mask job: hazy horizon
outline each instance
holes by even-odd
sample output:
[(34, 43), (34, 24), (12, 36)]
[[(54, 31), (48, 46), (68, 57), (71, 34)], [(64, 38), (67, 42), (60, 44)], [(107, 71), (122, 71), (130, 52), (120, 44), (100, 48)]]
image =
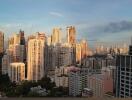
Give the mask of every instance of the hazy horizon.
[(77, 39), (79, 39), (83, 38), (87, 39), (90, 45), (92, 45), (95, 41), (100, 43), (111, 44), (121, 44), (125, 42), (130, 44), (130, 38), (132, 35), (132, 14), (130, 9), (132, 9), (132, 1), (130, 0), (120, 1), (122, 0), (99, 0), (101, 1), (95, 0), (43, 0), (2, 0), (0, 4), (0, 30), (4, 32), (5, 34), (6, 39), (8, 38), (9, 34), (18, 33), (20, 29), (24, 30), (27, 36), (36, 32), (41, 31), (39, 32), (44, 32), (48, 35), (52, 34), (52, 29), (55, 27), (59, 27), (63, 29), (63, 31), (65, 31), (67, 26), (71, 26), (71, 25), (76, 27), (77, 35)]

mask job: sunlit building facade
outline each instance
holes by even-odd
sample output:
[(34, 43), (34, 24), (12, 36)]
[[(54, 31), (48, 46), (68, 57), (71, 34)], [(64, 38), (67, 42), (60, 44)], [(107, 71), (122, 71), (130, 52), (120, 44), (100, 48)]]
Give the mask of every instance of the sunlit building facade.
[(27, 76), (27, 80), (31, 80), (36, 81), (40, 80), (44, 75), (44, 58), (45, 60), (44, 56), (45, 42), (45, 40), (43, 39), (38, 38), (34, 39), (30, 39), (28, 42), (28, 51), (27, 58), (28, 66), (27, 71), (28, 69), (27, 73), (28, 71)]
[(0, 31), (0, 53), (3, 53), (4, 51), (4, 33)]
[(67, 42), (70, 44), (75, 44), (76, 42), (76, 31), (75, 27), (71, 26), (70, 26), (68, 27), (67, 28)]
[(2, 72), (2, 59), (4, 51), (4, 33), (0, 31), (0, 75)]
[(22, 81), (23, 80), (25, 80), (25, 64), (20, 62), (18, 63), (19, 62), (15, 63), (11, 63), (9, 69), (9, 77), (12, 82), (14, 82), (18, 83)]
[(76, 45), (76, 62), (80, 62), (81, 60), (81, 52), (82, 50), (81, 45), (82, 44), (78, 43)]
[(52, 44), (54, 44), (54, 45), (58, 43), (61, 43), (61, 29), (59, 28), (55, 28), (53, 29), (52, 40)]

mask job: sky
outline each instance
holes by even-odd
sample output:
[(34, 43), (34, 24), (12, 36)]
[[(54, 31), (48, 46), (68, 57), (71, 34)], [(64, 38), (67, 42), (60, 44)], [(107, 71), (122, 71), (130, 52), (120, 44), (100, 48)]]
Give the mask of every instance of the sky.
[(26, 35), (29, 35), (39, 31), (40, 32), (44, 32), (48, 35), (52, 34), (52, 30), (54, 27), (58, 27), (62, 28), (62, 35), (66, 35), (66, 27), (69, 26), (75, 26), (76, 28), (77, 33), (77, 38), (78, 40), (83, 39), (87, 39), (88, 42), (92, 44), (92, 43), (96, 42), (109, 44), (113, 44), (124, 43), (124, 42), (129, 43), (130, 39), (132, 35), (132, 0), (1, 0), (0, 3), (0, 30), (4, 32), (6, 37), (6, 38), (10, 36), (15, 33), (18, 33), (20, 29), (24, 30)]

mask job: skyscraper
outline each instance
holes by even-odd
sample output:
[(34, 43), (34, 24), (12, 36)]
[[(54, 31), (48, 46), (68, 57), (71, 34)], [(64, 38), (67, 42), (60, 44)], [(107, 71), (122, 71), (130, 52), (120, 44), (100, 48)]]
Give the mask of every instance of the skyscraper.
[(19, 32), (20, 38), (20, 43), (21, 45), (25, 45), (25, 42), (24, 31), (20, 30)]
[(28, 69), (27, 73), (28, 71), (27, 75), (27, 79), (30, 80), (36, 81), (41, 79), (44, 75), (44, 58), (45, 60), (44, 56), (45, 52), (44, 54), (45, 50), (44, 52), (45, 46), (45, 41), (46, 40), (42, 39), (36, 37), (35, 39), (30, 39), (28, 42), (28, 51), (27, 58), (28, 66), (27, 71)]
[(89, 69), (85, 68), (81, 68), (81, 69), (77, 67), (71, 66), (66, 70), (68, 70), (69, 84), (69, 95), (72, 96), (80, 96), (82, 92), (83, 89), (87, 87), (87, 76), (89, 72)]
[(116, 97), (124, 97), (122, 98), (128, 97), (132, 97), (132, 59), (131, 48), (132, 46), (130, 46), (129, 51), (129, 55), (118, 55), (116, 61), (116, 70), (115, 85), (116, 93)]
[(8, 74), (8, 72), (10, 64), (10, 57), (8, 53), (9, 52), (6, 52), (3, 57), (2, 60), (2, 74)]
[(76, 43), (76, 62), (80, 63), (82, 60), (88, 56), (88, 45), (86, 40), (81, 40), (81, 42), (80, 43)]
[(4, 33), (0, 31), (0, 75), (2, 72), (2, 59), (4, 51)]
[(9, 48), (8, 46), (8, 48), (11, 56), (12, 62), (24, 62), (25, 64), (26, 60), (26, 46), (25, 42), (24, 31), (22, 31), (20, 30), (19, 34), (14, 34), (14, 36), (9, 38), (8, 43)]
[(76, 42), (76, 32), (75, 27), (71, 26), (70, 26), (68, 27), (67, 28), (67, 42), (70, 44), (75, 44)]
[(88, 54), (88, 45), (86, 40), (82, 40), (81, 43), (81, 57), (82, 59), (86, 58), (86, 57)]
[(47, 39), (47, 45), (50, 46), (52, 41), (51, 36), (48, 36)]
[(55, 28), (53, 29), (52, 40), (52, 44), (56, 44), (61, 42), (61, 32), (60, 28)]
[(82, 48), (81, 50), (81, 45), (82, 44), (78, 43), (76, 45), (76, 62), (78, 62), (78, 64), (81, 60), (81, 52)]
[(129, 47), (129, 54), (132, 55), (132, 36), (131, 38), (131, 45)]
[(4, 52), (4, 33), (0, 31), (0, 54)]

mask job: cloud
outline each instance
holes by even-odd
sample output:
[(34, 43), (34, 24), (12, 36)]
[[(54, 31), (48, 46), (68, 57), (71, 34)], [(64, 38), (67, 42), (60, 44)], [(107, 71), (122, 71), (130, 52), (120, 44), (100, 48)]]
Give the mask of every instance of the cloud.
[(49, 12), (50, 15), (57, 17), (63, 17), (63, 15), (61, 13), (57, 12)]
[(132, 31), (132, 21), (128, 21), (122, 20), (124, 21), (115, 22), (111, 22), (107, 24), (93, 27), (92, 26), (91, 31), (92, 31), (96, 33), (115, 33), (127, 31)]
[(79, 39), (83, 37), (87, 39), (88, 40), (96, 40), (94, 41), (89, 41), (90, 44), (94, 44), (95, 42), (104, 43), (108, 44), (108, 43), (112, 44), (126, 42), (124, 43), (129, 43), (130, 39), (128, 39), (132, 36), (131, 32), (132, 34), (132, 21), (122, 20), (120, 21), (110, 22), (102, 24), (98, 23), (94, 24), (89, 23), (91, 24), (87, 23), (89, 22), (80, 23), (77, 25), (78, 29), (77, 27), (78, 33), (78, 37)]

